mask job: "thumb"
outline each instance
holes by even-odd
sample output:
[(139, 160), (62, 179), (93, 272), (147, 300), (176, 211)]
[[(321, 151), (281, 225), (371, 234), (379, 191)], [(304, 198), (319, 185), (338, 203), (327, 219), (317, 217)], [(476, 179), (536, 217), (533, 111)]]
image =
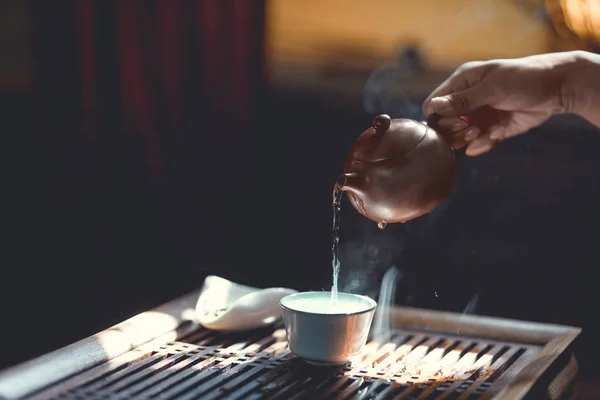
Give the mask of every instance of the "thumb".
[(490, 99), (490, 92), (484, 89), (483, 85), (477, 85), (473, 87), (462, 91), (439, 97), (435, 97), (430, 100), (430, 105), (433, 111), (445, 117), (457, 117), (465, 115), (479, 108), (488, 104)]

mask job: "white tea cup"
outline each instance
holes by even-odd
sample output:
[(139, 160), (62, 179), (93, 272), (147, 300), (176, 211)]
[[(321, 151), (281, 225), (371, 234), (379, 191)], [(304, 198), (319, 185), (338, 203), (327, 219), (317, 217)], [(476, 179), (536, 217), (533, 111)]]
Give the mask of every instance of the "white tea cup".
[(368, 297), (349, 293), (338, 293), (338, 301), (332, 301), (330, 292), (318, 292), (302, 292), (286, 296), (281, 299), (280, 303), (289, 346), (292, 353), (310, 364), (322, 366), (342, 365), (361, 352), (366, 342), (377, 304), (374, 300)]

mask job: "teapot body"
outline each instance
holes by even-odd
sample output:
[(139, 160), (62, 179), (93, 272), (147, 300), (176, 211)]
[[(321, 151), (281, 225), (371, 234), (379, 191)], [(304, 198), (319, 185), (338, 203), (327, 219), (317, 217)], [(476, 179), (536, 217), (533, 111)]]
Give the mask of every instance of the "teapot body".
[(448, 141), (430, 126), (416, 121), (405, 119), (391, 119), (385, 115), (381, 115), (376, 118), (372, 127), (363, 132), (354, 144), (344, 166), (345, 183), (340, 188), (345, 191), (355, 209), (364, 216), (376, 222), (388, 223), (405, 222), (429, 213), (446, 199), (452, 189), (456, 179), (456, 165), (454, 153)]

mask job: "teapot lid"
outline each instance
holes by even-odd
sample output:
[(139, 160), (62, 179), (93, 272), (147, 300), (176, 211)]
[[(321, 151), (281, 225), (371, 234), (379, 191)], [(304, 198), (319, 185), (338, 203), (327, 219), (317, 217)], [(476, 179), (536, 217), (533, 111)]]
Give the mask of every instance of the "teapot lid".
[(391, 119), (388, 115), (382, 114), (374, 118), (373, 125), (360, 135), (356, 141), (351, 151), (351, 158), (356, 161), (368, 163), (378, 162), (404, 155), (413, 149), (424, 139), (428, 129), (427, 125), (410, 119)]

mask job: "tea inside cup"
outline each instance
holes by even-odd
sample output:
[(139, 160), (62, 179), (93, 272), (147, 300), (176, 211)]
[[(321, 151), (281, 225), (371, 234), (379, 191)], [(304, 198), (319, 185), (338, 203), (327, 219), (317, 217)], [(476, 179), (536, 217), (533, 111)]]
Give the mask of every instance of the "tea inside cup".
[(374, 300), (368, 297), (349, 293), (339, 293), (337, 302), (331, 301), (331, 292), (302, 292), (286, 296), (281, 299), (280, 303), (289, 346), (292, 353), (310, 364), (322, 366), (329, 366), (345, 364), (353, 357), (361, 352), (366, 342), (377, 304)]

